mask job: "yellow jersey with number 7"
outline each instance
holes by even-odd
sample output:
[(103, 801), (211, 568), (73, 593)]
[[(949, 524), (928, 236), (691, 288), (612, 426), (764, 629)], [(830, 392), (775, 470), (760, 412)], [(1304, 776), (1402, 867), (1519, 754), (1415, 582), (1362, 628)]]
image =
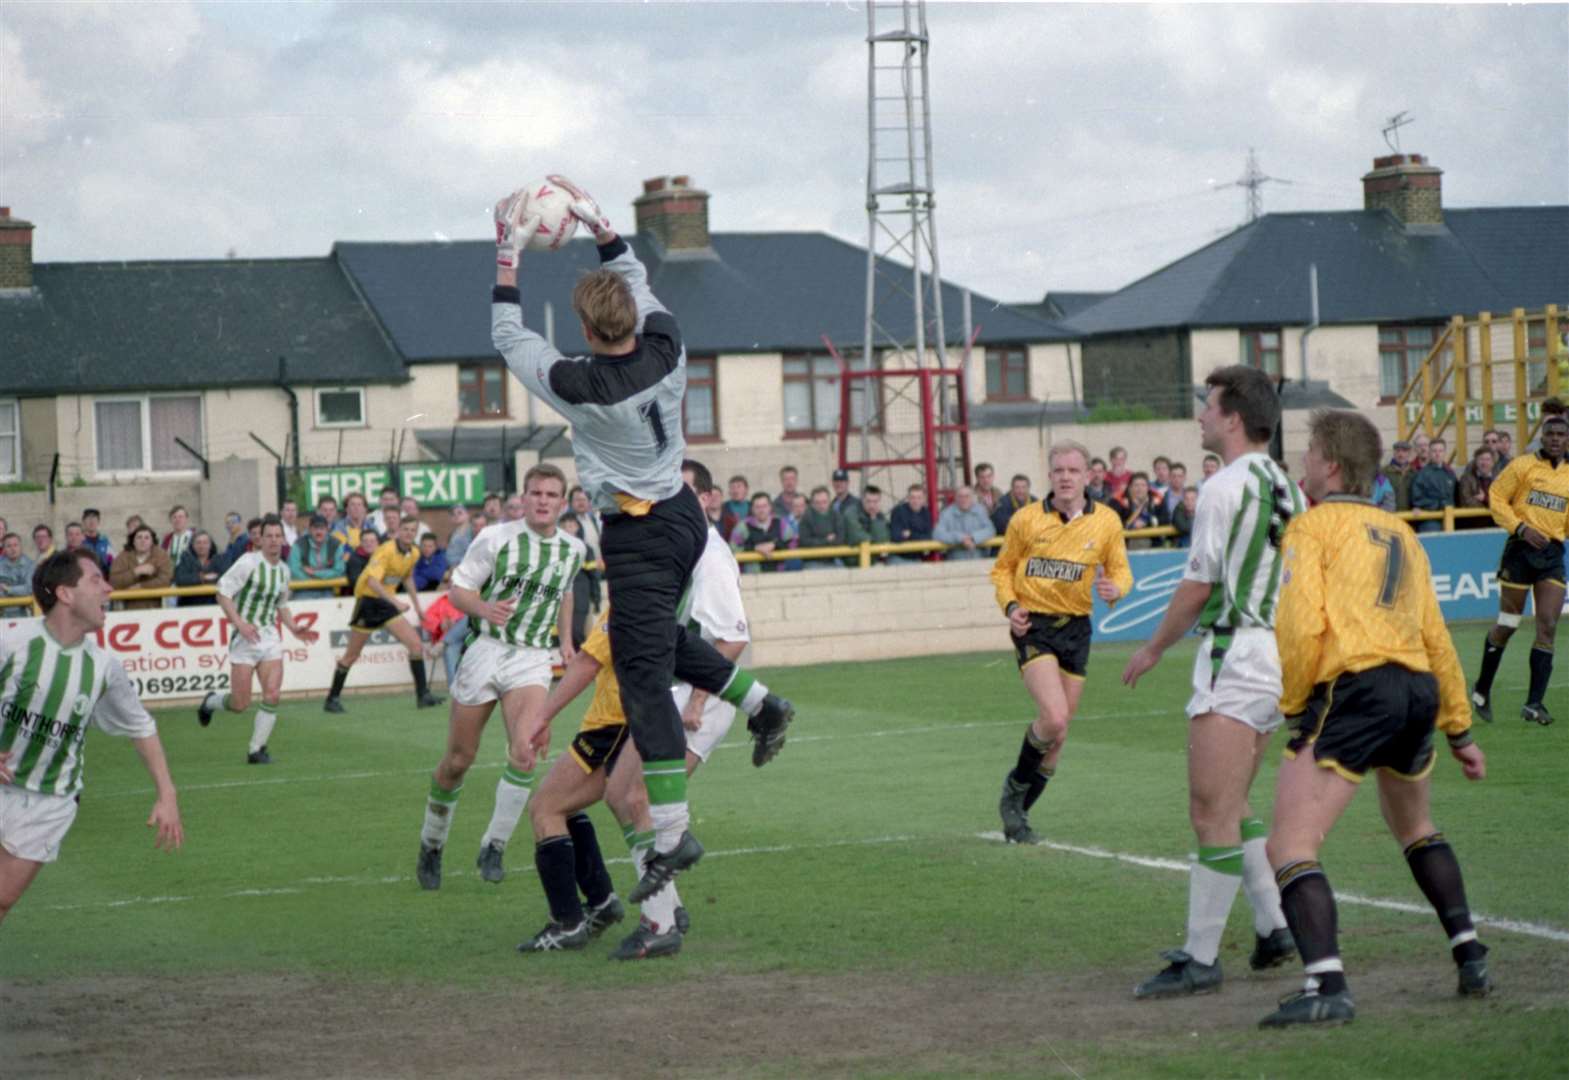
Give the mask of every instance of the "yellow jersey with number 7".
[(1284, 566), (1276, 624), (1283, 685), (1281, 710), (1287, 717), (1303, 712), (1314, 688), (1348, 672), (1359, 672), (1392, 663), (1416, 672), (1432, 672), (1439, 682), (1440, 708), (1436, 726), (1448, 735), (1457, 735), (1471, 727), (1470, 708), (1464, 675), (1440, 610), (1425, 550), (1408, 524), (1360, 497), (1332, 495), (1324, 503), (1292, 519), (1282, 538)]

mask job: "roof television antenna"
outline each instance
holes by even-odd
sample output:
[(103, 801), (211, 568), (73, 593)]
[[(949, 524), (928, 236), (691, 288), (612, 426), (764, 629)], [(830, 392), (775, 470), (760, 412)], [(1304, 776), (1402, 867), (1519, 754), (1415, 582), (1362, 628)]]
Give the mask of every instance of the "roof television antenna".
[(1415, 118), (1409, 115), (1409, 111), (1401, 111), (1388, 119), (1387, 123), (1381, 130), (1386, 145), (1396, 154), (1400, 153), (1399, 138), (1398, 132), (1401, 127), (1414, 123)]

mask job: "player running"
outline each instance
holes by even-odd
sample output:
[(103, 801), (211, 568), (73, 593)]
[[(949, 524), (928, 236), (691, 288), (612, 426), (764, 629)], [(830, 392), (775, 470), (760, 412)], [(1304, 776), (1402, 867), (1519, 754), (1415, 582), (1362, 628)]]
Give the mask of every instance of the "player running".
[(494, 814), (481, 843), (477, 864), (483, 879), (496, 884), (504, 879), (503, 855), (528, 801), (536, 777), (523, 721), (543, 706), (552, 678), (552, 648), (558, 638), (564, 662), (572, 657), (571, 605), (562, 603), (587, 557), (584, 543), (556, 526), (565, 497), (567, 479), (558, 467), (540, 463), (524, 476), (525, 519), (489, 526), (477, 536), (453, 574), (448, 595), (454, 607), (476, 619), (477, 630), (465, 649), (453, 685), (447, 749), (430, 782), (416, 875), (423, 889), (438, 889), (442, 883), (442, 855), (463, 781), (475, 758), (486, 723), (499, 699), (509, 739), (508, 762), (497, 785)]
[(1429, 815), (1429, 775), (1438, 757), (1432, 743), (1436, 720), (1468, 780), (1485, 776), (1485, 756), (1473, 740), (1464, 677), (1432, 586), (1427, 555), (1410, 527), (1368, 500), (1381, 456), (1380, 438), (1372, 423), (1355, 412), (1326, 410), (1313, 414), (1304, 466), (1306, 492), (1319, 505), (1293, 520), (1283, 537), (1284, 568), (1277, 625), (1283, 680), (1282, 702), (1291, 735), (1278, 779), (1268, 850), (1292, 933), (1305, 966), (1307, 985), (1260, 1022), (1265, 1027), (1350, 1021), (1356, 1013), (1338, 952), (1335, 897), (1317, 855), (1325, 838), (1349, 804), (1368, 771), (1376, 768), (1382, 815), (1448, 936), (1461, 996), (1485, 996), (1490, 989), (1485, 947), (1477, 940), (1457, 858)]
[[(590, 196), (560, 175), (549, 180), (575, 197), (572, 213), (594, 232), (602, 267), (577, 281), (572, 302), (592, 357), (569, 360), (523, 324), (517, 281), (522, 249), (541, 222), (528, 208), (529, 191), (519, 191), (496, 204), (498, 274), (492, 298), (493, 344), (525, 387), (570, 420), (575, 461), (581, 484), (604, 516), (601, 549), (614, 612), (608, 629), (628, 723), (642, 759), (657, 835), (649, 879), (632, 890), (634, 900), (651, 895), (672, 874), (693, 865), (703, 849), (689, 831), (682, 721), (669, 692), (677, 656), (671, 628), (676, 609), (706, 543), (708, 524), (695, 496), (683, 485), (679, 471), (685, 448), (681, 418), (686, 380), (686, 356), (677, 321), (652, 294), (645, 269)], [(782, 742), (791, 713), (764, 710), (749, 725), (760, 744), (775, 751)]]
[(1491, 690), (1506, 645), (1520, 624), (1528, 594), (1535, 600), (1535, 640), (1529, 656), (1529, 691), (1521, 712), (1522, 719), (1546, 726), (1554, 721), (1543, 702), (1552, 671), (1557, 625), (1565, 599), (1564, 545), (1569, 497), (1569, 462), (1564, 459), (1569, 446), (1569, 419), (1561, 413), (1545, 416), (1541, 429), (1541, 447), (1537, 452), (1517, 457), (1495, 478), (1489, 492), (1489, 505), (1495, 524), (1511, 533), (1503, 548), (1498, 578), (1501, 589), (1499, 616), (1486, 638), (1480, 672), (1470, 701), (1483, 721), (1492, 722)]
[(991, 574), (998, 603), (1008, 620), (1020, 672), (1039, 712), (1027, 730), (1015, 768), (1005, 776), (999, 807), (1006, 841), (1031, 845), (1038, 842), (1027, 815), (1055, 772), (1067, 731), (1082, 694), (1090, 646), (1093, 597), (1113, 605), (1134, 586), (1118, 513), (1085, 497), (1090, 453), (1077, 442), (1061, 442), (1050, 448), (1051, 502), (1032, 503), (1013, 515)]
[[(415, 688), (417, 707), (424, 708), (439, 705), (446, 699), (429, 691), (421, 641), (416, 627), (424, 615), (415, 585), (413, 571), (420, 554), (415, 542), (419, 522), (411, 518), (404, 521), (397, 506), (382, 510), (392, 536), (376, 549), (354, 585), (355, 605), (351, 614), (349, 644), (335, 668), (331, 690), (324, 703), (324, 710), (331, 713), (347, 712), (339, 699), (348, 674), (370, 637), (376, 630), (384, 628), (406, 648)], [(395, 594), (400, 584), (410, 597), (407, 601), (397, 598)], [(411, 606), (415, 617), (412, 623), (402, 616)]]
[(289, 608), (290, 568), (281, 558), (284, 536), (282, 519), (273, 514), (262, 518), (260, 550), (245, 553), (218, 579), (216, 600), (234, 629), (229, 640), (231, 679), (229, 693), (208, 692), (198, 709), (198, 722), (206, 728), (217, 709), (242, 714), (251, 705), (253, 672), (261, 684), (262, 703), (255, 716), (247, 757), (247, 764), (271, 764), (268, 742), (275, 725), (283, 677), (282, 639), (278, 629), (279, 621), (299, 641), (309, 644), (319, 639), (319, 632), (299, 628)]
[(1240, 365), (1218, 369), (1206, 379), (1207, 401), (1200, 418), (1203, 450), (1220, 455), (1226, 465), (1205, 482), (1196, 508), (1190, 559), (1156, 635), (1129, 659), (1122, 680), (1132, 688), (1197, 621), (1206, 634), (1195, 660), (1188, 735), (1189, 814), (1198, 842), (1197, 857), (1190, 869), (1187, 938), (1182, 948), (1164, 953), (1169, 966), (1134, 988), (1136, 998), (1156, 998), (1217, 991), (1223, 982), (1218, 950), (1238, 887), (1245, 888), (1254, 915), (1255, 943), (1249, 966), (1260, 971), (1285, 962), (1294, 952), (1265, 848), (1268, 829), (1250, 810), (1249, 791), (1271, 736), (1282, 723), (1280, 662), (1274, 631), (1281, 572), (1278, 544), (1284, 527), (1305, 508), (1300, 491), (1266, 450), (1281, 417), (1279, 398), (1270, 378), (1259, 369)]
[(33, 576), (33, 596), (44, 617), (27, 621), (0, 642), (0, 923), (46, 864), (54, 861), (75, 818), (83, 782), (85, 736), (91, 723), (110, 734), (128, 736), (155, 786), (155, 801), (146, 825), (156, 829), (155, 846), (172, 851), (183, 843), (183, 828), (174, 787), (154, 720), (146, 711), (122, 665), (88, 636), (103, 627), (111, 588), (92, 549), (83, 547), (50, 555), (39, 564)]

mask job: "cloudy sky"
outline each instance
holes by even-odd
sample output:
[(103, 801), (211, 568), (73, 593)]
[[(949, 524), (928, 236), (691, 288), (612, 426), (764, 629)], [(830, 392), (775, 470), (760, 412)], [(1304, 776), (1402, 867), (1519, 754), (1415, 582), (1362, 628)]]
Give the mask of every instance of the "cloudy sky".
[[(865, 242), (866, 8), (854, 3), (676, 3), (398, 4), (47, 2), (8, 0), (0, 6), (0, 202), (36, 225), (35, 258), (48, 261), (322, 255), (337, 241), (485, 237), (494, 198), (549, 171), (575, 176), (630, 230), (630, 204), (644, 177), (685, 172), (709, 192), (715, 230), (821, 230)], [(1101, 5), (948, 3), (928, 6), (939, 238), (945, 276), (1001, 300), (1035, 299), (1048, 289), (1116, 289), (1222, 234), (1244, 220), (1245, 194), (1234, 186), (1251, 146), (1272, 182), (1263, 189), (1265, 211), (1355, 208), (1386, 117), (1409, 110), (1400, 144), (1441, 166), (1449, 206), (1569, 203), (1569, 5)]]

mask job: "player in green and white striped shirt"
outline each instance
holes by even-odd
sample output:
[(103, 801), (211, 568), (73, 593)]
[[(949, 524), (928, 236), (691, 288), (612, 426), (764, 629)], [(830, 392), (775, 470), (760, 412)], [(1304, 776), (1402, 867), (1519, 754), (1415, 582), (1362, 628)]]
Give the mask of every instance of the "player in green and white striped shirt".
[(1259, 369), (1241, 365), (1218, 369), (1207, 378), (1208, 396), (1200, 421), (1204, 449), (1221, 455), (1226, 465), (1204, 482), (1197, 505), (1189, 563), (1155, 637), (1131, 657), (1123, 677), (1130, 686), (1197, 623), (1207, 633), (1194, 664), (1194, 693), (1188, 705), (1190, 816), (1198, 841), (1198, 857), (1191, 869), (1187, 940), (1183, 948), (1165, 953), (1169, 966), (1134, 989), (1144, 999), (1218, 990), (1222, 977), (1217, 951), (1238, 887), (1244, 887), (1253, 910), (1256, 940), (1249, 966), (1258, 971), (1284, 963), (1296, 955), (1265, 848), (1268, 829), (1249, 807), (1249, 789), (1271, 736), (1283, 721), (1279, 708), (1283, 681), (1273, 625), (1283, 571), (1279, 540), (1292, 516), (1306, 509), (1303, 494), (1267, 452), (1282, 412), (1273, 381)]
[(282, 642), (278, 628), (279, 622), (297, 639), (309, 645), (319, 639), (318, 631), (299, 628), (288, 606), (290, 570), (281, 557), (284, 533), (281, 518), (268, 514), (262, 519), (260, 550), (245, 553), (219, 578), (216, 600), (233, 626), (229, 641), (231, 672), (230, 692), (207, 694), (198, 709), (198, 722), (206, 728), (216, 710), (243, 713), (251, 704), (253, 671), (260, 680), (263, 701), (256, 713), (247, 758), (248, 764), (271, 764), (268, 741), (275, 725), (283, 675)]
[(111, 589), (93, 550), (84, 547), (52, 555), (40, 563), (33, 578), (34, 598), (46, 614), (0, 639), (0, 922), (47, 862), (53, 862), (77, 812), (77, 795), (83, 786), (84, 742), (90, 723), (111, 734), (128, 736), (156, 785), (155, 803), (147, 824), (157, 829), (156, 845), (173, 851), (184, 839), (175, 790), (156, 728), (120, 663), (88, 635), (102, 628)]
[(532, 752), (521, 754), (523, 740), (515, 737), (528, 717), (542, 710), (552, 678), (551, 648), (558, 642), (564, 662), (572, 657), (570, 596), (573, 580), (585, 561), (587, 547), (577, 538), (556, 528), (567, 490), (564, 473), (552, 465), (536, 465), (524, 476), (524, 519), (488, 526), (474, 540), (452, 576), (449, 599), (458, 610), (473, 617), (475, 629), (464, 652), (453, 686), (447, 751), (431, 778), (416, 874), (424, 889), (440, 888), (442, 855), (464, 777), (474, 761), (485, 725), (499, 699), (509, 738), (509, 761), (498, 783), (495, 808), (476, 861), (486, 882), (503, 880), (503, 853), (527, 803), (535, 778)]

